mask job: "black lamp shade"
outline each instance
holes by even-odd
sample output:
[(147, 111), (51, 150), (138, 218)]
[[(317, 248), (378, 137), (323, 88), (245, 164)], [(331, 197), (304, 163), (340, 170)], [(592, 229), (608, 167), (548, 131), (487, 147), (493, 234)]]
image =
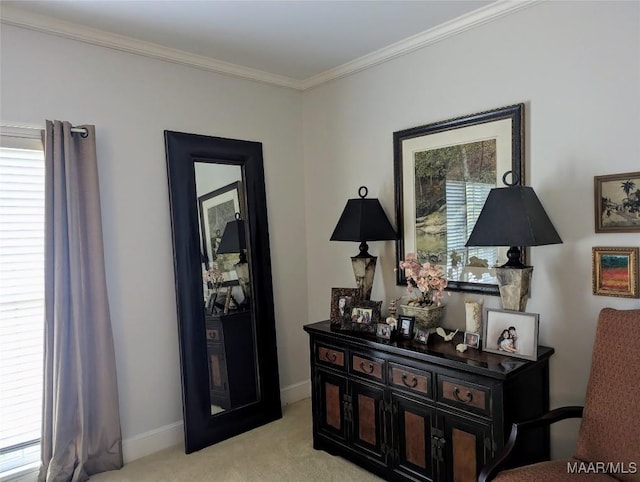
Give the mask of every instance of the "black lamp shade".
[(349, 199), (330, 239), (332, 241), (351, 241), (360, 242), (397, 239), (397, 235), (384, 212), (378, 199), (368, 199), (360, 198), (358, 199)]
[(236, 219), (236, 220), (228, 222), (225, 227), (220, 243), (216, 252), (217, 254), (240, 253), (246, 248), (245, 227), (245, 222), (241, 219)]
[(512, 246), (517, 247), (536, 246), (562, 243), (562, 240), (551, 222), (533, 189), (528, 186), (510, 186), (502, 188), (493, 188), (490, 192), (468, 240), (465, 246)]

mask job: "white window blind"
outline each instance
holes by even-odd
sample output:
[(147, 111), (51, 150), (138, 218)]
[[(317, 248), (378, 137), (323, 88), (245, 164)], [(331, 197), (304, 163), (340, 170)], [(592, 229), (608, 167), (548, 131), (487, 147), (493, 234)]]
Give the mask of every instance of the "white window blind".
[[(460, 275), (462, 265), (467, 263), (469, 258), (473, 256), (487, 260), (491, 267), (497, 262), (495, 247), (465, 247), (466, 242), (484, 205), (490, 191), (493, 186), (489, 184), (447, 180), (446, 184), (447, 226), (447, 267), (449, 271), (453, 270), (451, 263), (451, 257), (453, 250), (462, 257), (462, 264), (458, 265), (456, 277)], [(487, 273), (481, 281), (490, 282)]]
[[(35, 141), (35, 149), (7, 148), (7, 137), (2, 136), (0, 151), (0, 474), (5, 475), (18, 467), (28, 466), (39, 460), (39, 444), (41, 433), (41, 419), (43, 364), (44, 290), (44, 158), (40, 141)], [(20, 138), (22, 144), (34, 141)]]

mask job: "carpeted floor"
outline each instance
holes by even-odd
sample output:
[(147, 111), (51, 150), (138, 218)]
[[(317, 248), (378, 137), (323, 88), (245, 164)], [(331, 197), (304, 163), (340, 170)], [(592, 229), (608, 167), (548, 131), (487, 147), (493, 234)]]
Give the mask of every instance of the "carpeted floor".
[(340, 457), (334, 457), (323, 451), (317, 451), (312, 448), (311, 403), (309, 398), (283, 408), (282, 419), (194, 453), (185, 456), (183, 445), (179, 445), (134, 461), (117, 471), (107, 472), (91, 477), (91, 482), (163, 482), (176, 481), (255, 482), (272, 481), (276, 482), (341, 481), (375, 482), (380, 479)]

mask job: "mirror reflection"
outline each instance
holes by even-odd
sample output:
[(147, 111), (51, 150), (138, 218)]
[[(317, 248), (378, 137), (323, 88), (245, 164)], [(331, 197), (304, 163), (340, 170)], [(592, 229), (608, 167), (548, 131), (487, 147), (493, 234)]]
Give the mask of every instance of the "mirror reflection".
[(250, 250), (247, 244), (245, 194), (243, 187), (242, 171), (241, 166), (208, 162), (194, 162), (198, 206), (202, 273), (203, 308), (205, 315), (210, 402), (212, 415), (243, 406), (259, 400), (258, 383), (255, 350), (255, 329), (251, 299), (250, 258), (247, 254)]

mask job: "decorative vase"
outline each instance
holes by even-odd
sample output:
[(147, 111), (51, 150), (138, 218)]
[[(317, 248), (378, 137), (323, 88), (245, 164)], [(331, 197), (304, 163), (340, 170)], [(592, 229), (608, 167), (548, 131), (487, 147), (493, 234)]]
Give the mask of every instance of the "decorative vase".
[(404, 315), (415, 317), (415, 324), (420, 327), (426, 329), (431, 329), (440, 326), (444, 315), (444, 305), (437, 306), (433, 305), (420, 307), (415, 305), (400, 305), (401, 308)]
[(474, 301), (470, 300), (465, 300), (465, 310), (466, 328), (466, 332), (475, 333), (481, 334), (482, 330), (482, 314), (483, 300)]

